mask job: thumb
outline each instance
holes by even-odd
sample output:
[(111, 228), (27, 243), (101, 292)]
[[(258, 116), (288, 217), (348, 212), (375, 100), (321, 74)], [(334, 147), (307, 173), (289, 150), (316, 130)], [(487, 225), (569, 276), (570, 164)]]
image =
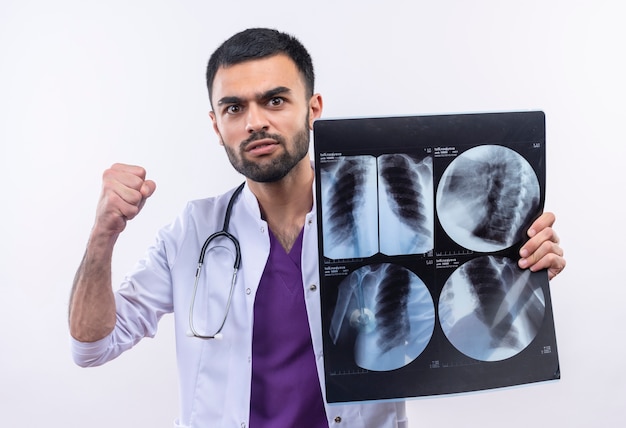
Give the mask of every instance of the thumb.
[(142, 196), (142, 199), (139, 204), (139, 210), (142, 210), (145, 203), (147, 199), (148, 198), (153, 194), (156, 189), (156, 184), (154, 181), (150, 180), (145, 180), (141, 187), (140, 192)]
[(148, 198), (153, 194), (156, 189), (156, 184), (154, 181), (150, 180), (145, 180), (141, 187), (140, 191), (144, 200)]

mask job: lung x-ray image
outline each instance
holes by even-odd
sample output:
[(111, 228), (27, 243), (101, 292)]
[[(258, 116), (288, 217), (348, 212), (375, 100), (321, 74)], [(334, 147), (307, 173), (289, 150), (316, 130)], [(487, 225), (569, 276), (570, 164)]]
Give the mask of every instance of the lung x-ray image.
[(387, 255), (416, 254), (429, 252), (433, 247), (433, 189), (432, 185), (433, 179), (432, 156), (425, 156), (421, 159), (404, 153), (382, 155), (378, 157), (378, 172), (379, 180), (378, 192), (379, 196), (380, 252)]
[(435, 319), (435, 312), (432, 298), (424, 282), (416, 275), (402, 266), (388, 263), (362, 266), (346, 277), (339, 286), (337, 304), (333, 313), (330, 328), (330, 335), (334, 343), (342, 342), (351, 345), (355, 363), (361, 368), (377, 371), (393, 370), (404, 366), (412, 361), (424, 350), (432, 335)]
[(378, 244), (377, 233), (372, 233), (378, 229), (376, 181), (377, 183), (376, 160), (373, 156), (341, 157), (335, 161), (321, 164), (321, 187), (324, 200), (323, 209), (323, 215), (325, 227), (324, 240), (324, 254), (332, 259), (368, 257), (378, 252)]
[(386, 154), (376, 157), (370, 155), (338, 157), (320, 164), (320, 184), (323, 202), (322, 206), (324, 255), (330, 259), (346, 259), (370, 257), (379, 252), (386, 255), (419, 254), (433, 249), (433, 221), (434, 215), (432, 165), (432, 156), (419, 157), (405, 153), (401, 154)]

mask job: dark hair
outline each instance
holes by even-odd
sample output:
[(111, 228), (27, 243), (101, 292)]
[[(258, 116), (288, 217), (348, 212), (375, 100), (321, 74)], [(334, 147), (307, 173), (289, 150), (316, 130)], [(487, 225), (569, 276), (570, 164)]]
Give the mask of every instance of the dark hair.
[(293, 36), (273, 29), (261, 28), (250, 28), (234, 35), (220, 45), (210, 57), (206, 72), (206, 80), (209, 96), (211, 102), (212, 87), (216, 73), (220, 67), (226, 67), (251, 60), (264, 58), (283, 53), (293, 60), (304, 79), (308, 97), (312, 96), (314, 89), (314, 71), (311, 58), (305, 47)]

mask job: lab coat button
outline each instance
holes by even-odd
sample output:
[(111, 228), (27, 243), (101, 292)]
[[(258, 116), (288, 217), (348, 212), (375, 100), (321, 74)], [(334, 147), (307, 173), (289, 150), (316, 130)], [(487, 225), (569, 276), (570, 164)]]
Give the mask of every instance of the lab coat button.
[(251, 289), (249, 288), (246, 289), (246, 294), (249, 295), (251, 294)]
[(334, 419), (335, 424), (336, 423), (340, 423), (342, 422), (342, 418), (340, 416), (336, 416)]
[(309, 288), (311, 291), (315, 291), (317, 290), (317, 286), (315, 284), (311, 284)]

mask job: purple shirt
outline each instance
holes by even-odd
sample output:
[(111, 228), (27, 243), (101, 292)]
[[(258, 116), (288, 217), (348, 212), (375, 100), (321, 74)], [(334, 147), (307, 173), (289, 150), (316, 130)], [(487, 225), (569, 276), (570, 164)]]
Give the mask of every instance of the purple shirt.
[(318, 378), (304, 298), (301, 268), (302, 231), (288, 255), (270, 230), (270, 254), (255, 297), (252, 357), (252, 380), (250, 414), (250, 428), (274, 428), (304, 426), (314, 428), (328, 428), (320, 385)]

